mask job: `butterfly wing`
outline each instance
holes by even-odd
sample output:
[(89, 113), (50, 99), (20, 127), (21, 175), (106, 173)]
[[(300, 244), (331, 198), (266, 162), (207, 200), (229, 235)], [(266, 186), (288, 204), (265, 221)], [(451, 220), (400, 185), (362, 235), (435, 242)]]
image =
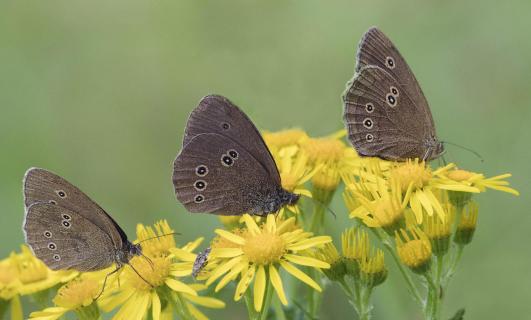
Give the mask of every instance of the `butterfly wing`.
[(195, 136), (187, 143), (174, 161), (173, 182), (177, 199), (191, 212), (203, 212), (219, 214), (235, 215), (253, 211), (256, 205), (257, 196), (274, 191), (277, 185), (263, 165), (249, 152), (241, 145), (228, 137), (215, 133), (203, 133)]
[(366, 66), (356, 75), (343, 97), (345, 106), (344, 113), (344, 118), (349, 135), (349, 139), (362, 156), (376, 156), (391, 160), (399, 160), (407, 158), (422, 158), (426, 151), (423, 145), (423, 138), (427, 133), (426, 125), (417, 118), (423, 107), (416, 104), (401, 84), (391, 75), (381, 68), (376, 66)]
[(405, 60), (396, 47), (386, 35), (382, 31), (375, 27), (368, 30), (362, 38), (358, 46), (356, 72), (360, 72), (360, 70), (367, 66), (377, 66), (388, 72), (393, 78), (398, 80), (413, 102), (419, 106), (422, 117), (421, 121), (429, 123), (434, 137), (435, 135), (435, 128), (433, 118), (428, 103), (416, 78)]
[(110, 236), (116, 248), (122, 248), (127, 241), (127, 237), (124, 231), (118, 225), (102, 208), (76, 187), (61, 177), (47, 170), (38, 168), (31, 168), (26, 172), (23, 183), (24, 199), (26, 211), (33, 203), (51, 202), (56, 204), (81, 216), (90, 221)]
[(98, 226), (76, 212), (66, 208), (46, 202), (47, 203), (34, 203), (27, 208), (23, 229), (25, 234), (26, 241), (37, 257), (53, 270), (68, 269), (74, 269), (80, 271), (93, 271), (103, 269), (111, 265), (114, 261), (114, 246), (111, 238)]
[(219, 95), (208, 95), (203, 98), (195, 109), (191, 113), (188, 120), (183, 140), (183, 147), (187, 145), (195, 136), (205, 133), (215, 133), (228, 138), (237, 143), (262, 164), (273, 180), (280, 184), (280, 176), (274, 160), (260, 133), (248, 117), (235, 105), (231, 101), (224, 97)]

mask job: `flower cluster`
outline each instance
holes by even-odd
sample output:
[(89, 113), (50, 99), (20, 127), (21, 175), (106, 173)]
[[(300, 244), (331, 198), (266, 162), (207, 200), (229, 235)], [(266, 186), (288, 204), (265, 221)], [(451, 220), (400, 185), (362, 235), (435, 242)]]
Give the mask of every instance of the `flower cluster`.
[[(204, 241), (202, 237), (179, 247), (176, 243), (173, 230), (164, 219), (151, 226), (137, 225), (137, 243), (141, 243), (143, 256), (137, 256), (116, 273), (114, 266), (97, 272), (51, 271), (25, 247), (0, 262), (0, 317), (10, 309), (11, 319), (24, 319), (24, 314), (20, 296), (31, 296), (42, 308), (29, 314), (30, 319), (53, 320), (74, 312), (78, 319), (96, 319), (104, 312), (113, 314), (112, 319), (208, 319), (200, 308), (224, 308), (226, 303), (218, 298), (224, 292), (233, 292), (234, 303), (244, 300), (251, 319), (266, 319), (271, 308), (279, 318), (318, 318), (322, 290), (333, 284), (340, 286), (360, 319), (369, 319), (373, 308), (370, 300), (375, 288), (385, 282), (389, 275), (386, 261), (394, 261), (412, 296), (420, 305), (427, 319), (439, 319), (441, 295), (455, 272), (464, 249), (473, 239), (478, 219), (478, 207), (474, 196), (490, 189), (518, 195), (508, 184), (509, 173), (492, 177), (459, 168), (453, 162), (438, 168), (416, 159), (398, 163), (358, 156), (353, 148), (344, 141), (345, 129), (325, 137), (313, 138), (301, 129), (291, 129), (278, 132), (265, 132), (263, 136), (278, 167), (284, 189), (302, 196), (298, 202), (264, 218), (245, 214), (241, 216), (219, 216), (222, 226), (204, 237), (211, 239), (202, 253), (195, 253)], [(346, 213), (352, 223), (340, 236), (341, 249), (332, 242), (333, 236), (325, 226), (335, 222), (335, 212)], [(334, 207), (340, 202), (334, 202), (337, 190), (341, 190), (345, 209)]]

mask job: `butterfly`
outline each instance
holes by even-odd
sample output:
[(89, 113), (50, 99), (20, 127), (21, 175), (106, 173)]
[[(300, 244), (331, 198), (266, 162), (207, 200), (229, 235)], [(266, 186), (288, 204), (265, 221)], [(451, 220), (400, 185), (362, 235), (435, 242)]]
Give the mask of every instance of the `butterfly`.
[(428, 161), (438, 157), (445, 151), (442, 142), (438, 140), (432, 115), (427, 101), (413, 73), (396, 47), (382, 31), (374, 27), (366, 32), (358, 46), (356, 72), (354, 77), (347, 85), (347, 89), (343, 95), (344, 109), (344, 119), (350, 141), (361, 156), (379, 157), (388, 160), (404, 161), (409, 158), (417, 158)]
[(225, 97), (218, 95), (208, 95), (201, 100), (199, 104), (190, 114), (185, 130), (182, 147), (174, 162), (172, 178), (176, 197), (189, 211), (194, 213), (201, 212), (225, 215), (239, 215), (246, 213), (263, 216), (278, 211), (282, 206), (295, 204), (300, 196), (282, 188), (280, 175), (272, 155), (254, 124), (240, 109)]
[(47, 170), (38, 168), (31, 168), (26, 172), (23, 182), (25, 213), (23, 228), (26, 242), (37, 257), (43, 261), (51, 270), (71, 269), (84, 272), (93, 271), (104, 269), (115, 263), (117, 268), (111, 274), (117, 271), (123, 266), (128, 264), (134, 256), (143, 256), (141, 245), (131, 243), (122, 229), (102, 208), (76, 187), (61, 177)]

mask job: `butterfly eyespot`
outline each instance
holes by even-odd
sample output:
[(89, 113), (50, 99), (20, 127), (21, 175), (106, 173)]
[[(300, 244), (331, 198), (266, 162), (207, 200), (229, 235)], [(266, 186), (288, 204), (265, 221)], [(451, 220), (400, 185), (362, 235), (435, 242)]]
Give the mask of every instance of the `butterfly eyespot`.
[(390, 69), (394, 69), (396, 65), (395, 66), (395, 62), (394, 59), (392, 57), (388, 56), (389, 57), (386, 57), (385, 63), (386, 67), (388, 67)]
[(54, 253), (53, 258), (55, 261), (60, 261), (61, 259), (60, 255), (56, 254), (55, 255)]
[(53, 205), (57, 205), (57, 202), (54, 200), (50, 200), (49, 203)]
[(71, 216), (67, 214), (62, 214), (62, 218), (65, 220), (71, 220)]
[(367, 113), (371, 113), (374, 112), (374, 105), (371, 103), (367, 103), (366, 105), (366, 109)]
[(65, 220), (64, 221), (63, 219), (62, 224), (65, 228), (70, 228), (71, 224), (69, 221)]
[(366, 137), (366, 141), (368, 142), (372, 142), (374, 140), (374, 136), (371, 134), (367, 134)]
[(239, 154), (236, 150), (232, 149), (228, 151), (227, 154), (232, 158), (236, 160), (237, 158), (238, 160)]
[(395, 96), (396, 97), (398, 97), (399, 96), (399, 92), (397, 88), (392, 86), (391, 85), (390, 90), (391, 94)]
[(51, 238), (52, 237), (52, 233), (50, 231), (46, 231), (45, 230), (44, 235), (46, 238)]
[(206, 176), (208, 173), (208, 167), (204, 165), (200, 165), (196, 167), (195, 171), (197, 176), (202, 177)]
[(65, 191), (61, 190), (56, 190), (57, 195), (62, 198), (66, 198), (67, 195), (66, 195)]
[(222, 164), (227, 167), (229, 167), (233, 165), (234, 163), (234, 159), (229, 156), (225, 154), (224, 154), (221, 159)]
[(373, 127), (373, 121), (369, 118), (367, 118), (363, 120), (363, 124), (365, 128), (370, 129)]
[(48, 243), (48, 249), (52, 250), (56, 250), (57, 248), (56, 244), (52, 242)]
[(194, 202), (197, 203), (202, 203), (204, 200), (204, 196), (200, 194), (198, 195), (196, 195), (194, 199)]
[(201, 191), (205, 189), (207, 185), (206, 181), (202, 180), (198, 180), (194, 182), (194, 187), (197, 191)]
[(230, 129), (230, 124), (226, 122), (223, 122), (221, 125), (222, 129), (226, 130)]
[(397, 103), (397, 100), (395, 96), (394, 96), (390, 93), (388, 94), (387, 94), (386, 98), (387, 102), (391, 107), (395, 107)]

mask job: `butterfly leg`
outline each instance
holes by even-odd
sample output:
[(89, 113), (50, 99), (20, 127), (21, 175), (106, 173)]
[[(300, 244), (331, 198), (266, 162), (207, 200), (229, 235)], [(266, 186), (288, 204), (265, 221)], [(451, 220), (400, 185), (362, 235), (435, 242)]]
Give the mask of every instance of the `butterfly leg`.
[[(105, 276), (101, 291), (100, 292), (95, 298), (94, 300), (97, 300), (103, 293), (106, 286), (107, 281), (108, 277), (117, 272), (121, 269), (121, 268), (122, 267), (117, 265), (115, 270), (109, 273)], [(119, 282), (120, 281), (118, 277), (118, 284)]]

